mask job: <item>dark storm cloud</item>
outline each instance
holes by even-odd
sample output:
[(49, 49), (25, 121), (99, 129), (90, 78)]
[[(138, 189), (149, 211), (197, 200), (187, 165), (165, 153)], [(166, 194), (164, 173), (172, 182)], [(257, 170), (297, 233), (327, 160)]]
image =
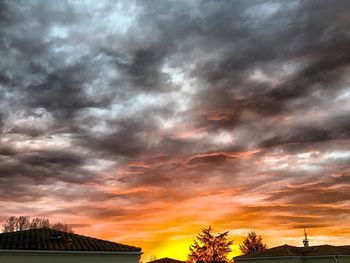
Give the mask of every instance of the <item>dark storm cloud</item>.
[(72, 166), (79, 166), (83, 164), (85, 159), (83, 157), (75, 155), (69, 152), (52, 151), (50, 152), (44, 151), (36, 154), (32, 154), (28, 156), (23, 156), (21, 159), (22, 162), (26, 164), (38, 166), (55, 165), (57, 164), (63, 167)]
[(116, 80), (113, 85), (131, 86), (131, 89), (142, 89), (152, 91), (165, 91), (171, 87), (171, 83), (166, 74), (161, 72), (161, 67), (167, 54), (166, 50), (160, 50), (163, 46), (152, 45), (142, 48), (136, 48), (130, 51), (129, 58), (124, 58), (118, 53), (104, 49), (101, 51), (110, 57), (111, 57), (117, 69), (121, 71), (124, 76), (123, 80)]
[(273, 193), (270, 200), (276, 200), (287, 199), (289, 204), (301, 204), (305, 202), (315, 204), (335, 204), (339, 202), (344, 202), (344, 200), (348, 200), (350, 198), (347, 187), (334, 190), (325, 188), (321, 188), (316, 186), (305, 186), (307, 187), (293, 188), (287, 188), (279, 192)]
[(190, 165), (193, 164), (212, 164), (224, 162), (226, 159), (228, 157), (223, 154), (214, 154), (216, 155), (201, 156), (195, 157), (189, 160), (188, 164)]
[[(51, 25), (69, 22), (69, 17), (73, 17), (64, 2), (58, 3), (54, 8), (50, 8), (50, 2), (33, 1), (30, 5), (25, 5), (25, 2), (20, 2), (6, 1), (1, 3), (6, 6), (6, 13), (9, 17), (10, 21), (5, 20), (6, 24), (1, 27), (1, 36), (3, 41), (0, 44), (1, 54), (4, 59), (0, 64), (2, 72), (4, 88), (7, 96), (7, 100), (11, 101), (13, 106), (6, 110), (12, 112), (22, 108), (28, 111), (32, 108), (41, 107), (46, 108), (50, 111), (56, 110), (59, 106), (63, 111), (74, 103), (81, 105), (78, 99), (74, 100), (73, 96), (80, 97), (77, 93), (78, 88), (70, 90), (64, 89), (65, 80), (72, 82), (73, 79), (68, 77), (68, 72), (76, 73), (71, 66), (64, 65), (69, 71), (65, 71), (66, 76), (53, 77), (60, 74), (49, 73), (52, 68), (60, 68), (63, 59), (59, 59), (57, 55), (52, 53), (53, 44), (51, 40), (46, 39)], [(42, 86), (45, 79), (53, 83), (47, 83), (46, 89), (38, 91), (38, 87)], [(65, 92), (67, 103), (61, 102)], [(80, 99), (85, 99), (82, 95)], [(61, 77), (61, 81), (57, 79)]]
[(271, 229), (271, 224), (277, 224), (276, 227), (279, 232), (284, 229), (288, 229), (290, 231), (291, 229), (307, 227), (309, 229), (314, 228), (318, 228), (324, 231), (323, 229), (332, 228), (336, 222), (341, 224), (344, 219), (346, 220), (349, 211), (348, 207), (323, 204), (321, 205), (306, 203), (308, 204), (302, 203), (295, 205), (279, 205), (277, 204), (273, 206), (270, 205), (248, 206), (243, 207), (238, 213), (234, 213), (231, 215), (227, 215), (228, 218), (235, 218), (238, 226), (244, 228), (247, 221), (253, 220), (250, 227), (259, 228), (263, 231), (265, 229)]
[(5, 180), (18, 184), (25, 178), (31, 179), (33, 183), (38, 183), (47, 184), (53, 181), (60, 180), (73, 183), (81, 183), (87, 181), (91, 181), (92, 177), (91, 173), (84, 169), (82, 166), (85, 162), (85, 157), (77, 155), (70, 152), (62, 151), (45, 151), (17, 153), (10, 148), (5, 148), (2, 152), (2, 161), (0, 165), (0, 177)]
[[(284, 206), (277, 206), (273, 208), (264, 208), (258, 207), (252, 208), (245, 208), (249, 214), (252, 209), (252, 212), (259, 213), (259, 210), (267, 209), (272, 216), (282, 224), (282, 222), (286, 224), (312, 225), (316, 225), (322, 222), (337, 221), (342, 222), (348, 213), (348, 207), (343, 205), (350, 199), (348, 183), (349, 176), (345, 174), (336, 177), (330, 176), (319, 176), (314, 179), (307, 182), (294, 184), (283, 187), (276, 191), (267, 192), (267, 201), (286, 205)], [(317, 227), (325, 227), (327, 226), (322, 224)]]
[(86, 59), (82, 57), (82, 61), (77, 63), (73, 66), (69, 65), (62, 69), (57, 70), (57, 71), (47, 75), (45, 79), (42, 83), (28, 87), (26, 96), (28, 105), (35, 108), (39, 107), (44, 108), (55, 115), (62, 117), (66, 116), (72, 118), (71, 114), (78, 110), (91, 107), (99, 107), (109, 105), (109, 99), (107, 98), (94, 100), (93, 98), (88, 98), (83, 89), (83, 84), (86, 84), (90, 80), (93, 75), (90, 65), (89, 66), (90, 61), (83, 61)]
[(131, 119), (111, 120), (107, 122), (115, 131), (107, 135), (97, 136), (93, 134), (84, 136), (80, 138), (80, 143), (86, 147), (91, 149), (104, 155), (107, 155), (131, 157), (136, 156), (143, 153), (146, 148), (152, 149), (152, 145), (148, 144), (148, 139), (153, 131), (157, 129), (157, 124), (153, 118), (151, 110), (150, 112), (150, 116), (143, 116), (143, 114), (135, 116)]
[(6, 146), (2, 146), (0, 150), (0, 155), (5, 156), (12, 156), (16, 154), (16, 152), (10, 147)]
[(119, 181), (128, 185), (135, 186), (148, 186), (165, 187), (170, 186), (174, 183), (174, 179), (173, 179), (165, 174), (162, 174), (157, 171), (151, 171), (145, 171), (135, 175), (131, 175), (120, 178)]
[(54, 216), (62, 214), (73, 214), (76, 212), (74, 211), (79, 211), (80, 214), (92, 219), (103, 220), (107, 219), (110, 220), (120, 220), (129, 218), (134, 215), (141, 215), (146, 212), (144, 209), (140, 209), (136, 214), (134, 209), (122, 208), (121, 207), (111, 208), (101, 206), (101, 207), (82, 205), (84, 206), (74, 206), (69, 208), (57, 210), (55, 210), (51, 212), (51, 216)]
[[(231, 120), (232, 125), (240, 124), (239, 117), (242, 111), (252, 111), (265, 117), (283, 114), (293, 111), (301, 107), (306, 107), (317, 100), (312, 98), (312, 93), (320, 93), (318, 100), (333, 97), (339, 90), (344, 89), (344, 79), (349, 61), (349, 39), (346, 27), (350, 23), (345, 14), (349, 7), (349, 2), (341, 1), (331, 8), (326, 1), (312, 1), (307, 3), (300, 2), (291, 8), (285, 1), (273, 15), (259, 23), (255, 23), (236, 14), (235, 5), (218, 5), (220, 9), (213, 11), (222, 17), (217, 21), (223, 21), (224, 29), (231, 25), (231, 34), (225, 34), (229, 39), (225, 42), (225, 38), (221, 37), (217, 47), (224, 46), (222, 55), (201, 63), (194, 73), (202, 80), (206, 87), (201, 93), (202, 98), (198, 107), (211, 110), (231, 112), (231, 116), (239, 116)], [(292, 78), (274, 87), (267, 83), (255, 84), (246, 79), (253, 71), (260, 67), (268, 73), (271, 68), (277, 69), (278, 65), (284, 63), (291, 63), (299, 59), (305, 59), (306, 61), (297, 72), (293, 73)], [(289, 101), (298, 99), (303, 99), (305, 104), (298, 105), (298, 108), (290, 108)], [(217, 129), (227, 127), (227, 118), (223, 118), (214, 123)], [(245, 34), (241, 35), (235, 32), (235, 27), (244, 28)], [(211, 31), (220, 33), (221, 23)], [(208, 127), (214, 126), (212, 120), (208, 118)], [(337, 27), (328, 21), (334, 21)], [(232, 13), (225, 16), (226, 12)], [(227, 43), (227, 49), (223, 44)], [(242, 41), (245, 44), (239, 45)]]
[(218, 153), (211, 153), (195, 156), (191, 158), (187, 161), (187, 166), (188, 164), (191, 168), (197, 165), (212, 166), (217, 166), (226, 164), (230, 162), (232, 166), (232, 161), (240, 159), (237, 157), (239, 156), (230, 156), (229, 154), (225, 154), (225, 153), (220, 152)]
[[(199, 92), (197, 102), (200, 114), (195, 124), (211, 131), (218, 129), (231, 129), (244, 123), (242, 112), (251, 111), (267, 117), (294, 111), (283, 101), (303, 98), (310, 102), (310, 90), (323, 92), (326, 87), (332, 85), (334, 90), (340, 89), (342, 85), (334, 85), (339, 81), (348, 62), (347, 51), (347, 35), (342, 32), (347, 19), (341, 15), (346, 9), (347, 2), (339, 2), (330, 10), (326, 2), (298, 3), (294, 5), (285, 3), (269, 3), (279, 5), (271, 16), (260, 21), (257, 15), (260, 10), (252, 7), (264, 7), (260, 2), (248, 3), (237, 1), (232, 3), (222, 2), (196, 2), (193, 6), (183, 3), (159, 2), (151, 7), (146, 3), (139, 3), (143, 8), (136, 21), (136, 25), (144, 25), (145, 31), (140, 38), (146, 43), (142, 45), (136, 43), (124, 48), (125, 53), (101, 46), (91, 46), (91, 56), (83, 56), (71, 65), (58, 57), (57, 61), (48, 61), (55, 69), (49, 73), (44, 59), (55, 45), (64, 44), (64, 40), (54, 39), (45, 42), (43, 32), (39, 37), (23, 36), (20, 40), (14, 33), (10, 42), (13, 49), (20, 51), (21, 57), (24, 58), (31, 53), (26, 74), (32, 75), (32, 81), (25, 90), (24, 96), (27, 107), (35, 108), (41, 107), (52, 113), (59, 123), (62, 118), (70, 118), (71, 122), (61, 122), (65, 125), (73, 125), (79, 128), (79, 120), (75, 118), (75, 112), (90, 108), (104, 108), (110, 106), (116, 93), (112, 90), (127, 89), (131, 84), (134, 88), (157, 90), (172, 87), (168, 77), (161, 69), (166, 60), (178, 64), (178, 58), (184, 58), (184, 63), (191, 59), (196, 64), (192, 76), (204, 84)], [(86, 146), (95, 149), (97, 145), (101, 145), (101, 150), (109, 148), (119, 148), (121, 153), (128, 155), (134, 151), (142, 152), (147, 149), (145, 139), (139, 136), (139, 132), (147, 134), (158, 129), (158, 126), (137, 128), (131, 119), (127, 128), (111, 133), (103, 138), (87, 135)], [(308, 61), (305, 66), (294, 74), (292, 79), (284, 82), (275, 88), (267, 83), (256, 83), (246, 80), (256, 67), (261, 67), (268, 71), (285, 62), (300, 57)], [(115, 70), (121, 72), (124, 76), (111, 82), (111, 91), (104, 96), (86, 94), (86, 86), (96, 78), (94, 60), (100, 52), (114, 59)], [(45, 5), (48, 14), (38, 16), (38, 22), (48, 31), (50, 24), (68, 24), (79, 21), (79, 16), (73, 16), (74, 10), (67, 3), (55, 8), (55, 12)], [(323, 22), (325, 17), (331, 21), (335, 20), (335, 15), (340, 17), (337, 28)], [(205, 52), (217, 52), (217, 56), (207, 58), (195, 55)], [(137, 34), (132, 31), (123, 36), (124, 41), (130, 41)], [(30, 12), (38, 12), (38, 7), (34, 4)], [(41, 134), (32, 129), (27, 132), (33, 135)], [(302, 19), (294, 20), (300, 11)], [(164, 140), (164, 148), (167, 149), (167, 140)], [(24, 18), (29, 14), (21, 13)], [(151, 113), (148, 109), (143, 114)], [(313, 8), (318, 12), (310, 12)]]
[(338, 116), (332, 116), (332, 118), (327, 120), (320, 124), (305, 124), (302, 126), (298, 126), (292, 127), (285, 131), (280, 132), (281, 134), (273, 137), (261, 142), (261, 146), (265, 147), (269, 147), (278, 145), (291, 144), (305, 144), (321, 142), (339, 139), (348, 139), (350, 134), (349, 132), (350, 124), (350, 119), (348, 115), (342, 115)]
[(4, 124), (3, 121), (3, 117), (1, 113), (0, 114), (0, 135), (2, 133), (2, 129)]
[(23, 177), (18, 180), (9, 180), (6, 178), (0, 178), (1, 187), (0, 192), (0, 197), (2, 201), (9, 202), (7, 201), (14, 202), (34, 202), (39, 200), (45, 195), (43, 194), (34, 187), (32, 186), (30, 181), (26, 181)]
[(15, 127), (8, 131), (9, 134), (20, 134), (24, 135), (24, 134), (31, 137), (37, 137), (43, 135), (45, 135), (47, 131), (45, 130), (39, 129), (36, 127)]

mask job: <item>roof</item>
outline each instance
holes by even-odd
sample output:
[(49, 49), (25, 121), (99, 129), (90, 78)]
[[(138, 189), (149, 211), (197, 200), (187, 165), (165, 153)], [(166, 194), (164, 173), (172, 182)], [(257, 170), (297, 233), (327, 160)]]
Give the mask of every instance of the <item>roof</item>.
[(350, 246), (339, 246), (323, 245), (319, 246), (301, 247), (297, 247), (288, 245), (280, 246), (268, 249), (262, 252), (255, 253), (250, 255), (244, 255), (233, 258), (236, 260), (252, 259), (256, 258), (279, 257), (304, 257), (319, 256), (350, 255)]
[(166, 257), (164, 258), (151, 261), (147, 262), (150, 263), (183, 263), (187, 261), (182, 261)]
[(39, 228), (37, 229), (33, 229), (13, 232), (3, 233), (0, 234), (0, 251), (20, 250), (21, 251), (44, 251), (48, 252), (52, 251), (81, 252), (118, 252), (139, 253), (141, 252), (141, 248), (103, 240), (94, 238), (72, 233), (63, 232), (48, 228)]

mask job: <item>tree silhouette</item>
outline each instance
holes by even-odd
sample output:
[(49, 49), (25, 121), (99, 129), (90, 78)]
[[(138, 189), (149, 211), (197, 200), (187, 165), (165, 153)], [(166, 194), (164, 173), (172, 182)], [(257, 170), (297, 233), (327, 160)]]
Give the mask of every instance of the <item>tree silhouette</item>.
[(260, 235), (258, 237), (257, 235), (254, 231), (250, 231), (252, 232), (249, 232), (246, 238), (244, 239), (243, 244), (240, 245), (240, 248), (241, 252), (243, 255), (247, 255), (263, 251), (267, 249), (267, 245), (263, 243), (262, 238)]
[(212, 229), (209, 225), (209, 227), (203, 228), (201, 232), (196, 236), (197, 240), (194, 240), (194, 243), (190, 247), (190, 252), (188, 256), (188, 262), (195, 263), (222, 262), (228, 262), (227, 255), (231, 250), (230, 247), (234, 241), (227, 241), (228, 232), (221, 233), (214, 235), (211, 233)]
[(15, 216), (11, 216), (6, 219), (5, 223), (3, 223), (3, 232), (9, 232), (25, 230), (30, 228), (30, 217), (28, 216), (21, 216), (17, 217)]
[(38, 217), (32, 218), (28, 216), (12, 216), (7, 218), (3, 224), (2, 223), (3, 228), (2, 232), (4, 233), (7, 232), (11, 232), (24, 230), (41, 228), (45, 227), (54, 229), (60, 231), (68, 232), (69, 233), (73, 233), (71, 226), (64, 224), (60, 222), (54, 223), (50, 223), (49, 219), (41, 217)]

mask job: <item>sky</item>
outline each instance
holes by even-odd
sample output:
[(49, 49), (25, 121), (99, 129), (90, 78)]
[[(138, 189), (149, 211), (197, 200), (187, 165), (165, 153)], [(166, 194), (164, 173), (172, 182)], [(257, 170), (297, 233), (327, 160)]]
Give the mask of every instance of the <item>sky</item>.
[(71, 224), (77, 233), (142, 247), (144, 263), (152, 256), (185, 259), (190, 245), (201, 228), (211, 225), (215, 232), (229, 231), (234, 256), (239, 253), (238, 245), (250, 230), (255, 230), (270, 247), (283, 244), (302, 245), (303, 233), (302, 227), (307, 226), (311, 245), (322, 244), (349, 245), (350, 195), (350, 0), (273, 1), (177, 0), (74, 1), (66, 0), (0, 0), (0, 221), (11, 215), (41, 216)]

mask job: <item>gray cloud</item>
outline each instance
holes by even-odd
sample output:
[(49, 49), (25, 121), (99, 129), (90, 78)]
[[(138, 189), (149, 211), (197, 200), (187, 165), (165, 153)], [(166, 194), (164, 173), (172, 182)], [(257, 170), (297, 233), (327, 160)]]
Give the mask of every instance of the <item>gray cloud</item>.
[(93, 180), (92, 174), (82, 167), (85, 162), (85, 157), (70, 152), (55, 150), (57, 151), (45, 151), (45, 150), (34, 152), (18, 152), (14, 149), (8, 148), (3, 148), (0, 156), (2, 160), (0, 167), (0, 177), (9, 182), (13, 181), (16, 185), (26, 178), (31, 179), (33, 184), (50, 183), (50, 180), (60, 180), (75, 183), (80, 183)]
[[(69, 209), (69, 199), (94, 201), (88, 196), (100, 195), (96, 202), (116, 201), (107, 209), (94, 203), (86, 212), (86, 216), (111, 219), (128, 215), (130, 211), (119, 210), (119, 204), (126, 202), (137, 205), (158, 201), (171, 202), (190, 200), (190, 193), (235, 189), (241, 194), (266, 194), (269, 201), (278, 200), (282, 204), (275, 209), (284, 212), (284, 205), (300, 203), (304, 200), (316, 205), (341, 204), (350, 198), (345, 188), (337, 191), (331, 188), (348, 182), (349, 109), (349, 1), (209, 1), (103, 1), (99, 4), (82, 1), (0, 1), (0, 158), (0, 198), (17, 202), (35, 202), (48, 195), (37, 187), (52, 187), (53, 197), (68, 203), (62, 211), (76, 213), (74, 209)], [(298, 218), (294, 215), (279, 216), (281, 221), (317, 224), (305, 214)], [(90, 184), (94, 191), (78, 191), (79, 185)], [(134, 188), (142, 187), (156, 191), (132, 192)], [(301, 187), (285, 187), (286, 182), (296, 184)], [(327, 153), (344, 157), (329, 158)], [(63, 191), (64, 187), (71, 187), (75, 191)], [(86, 208), (79, 204), (79, 211)]]

